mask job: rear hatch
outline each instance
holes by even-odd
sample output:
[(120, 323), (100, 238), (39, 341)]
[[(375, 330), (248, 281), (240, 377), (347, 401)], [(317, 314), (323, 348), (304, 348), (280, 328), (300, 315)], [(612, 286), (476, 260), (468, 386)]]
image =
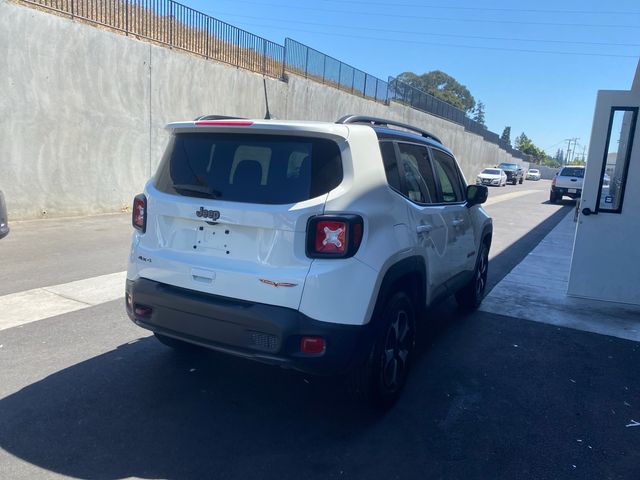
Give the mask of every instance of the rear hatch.
[(341, 183), (343, 177), (341, 149), (346, 140), (316, 133), (288, 131), (278, 132), (253, 126), (240, 133), (238, 128), (184, 128), (175, 130), (156, 174), (147, 187), (147, 220), (146, 233), (140, 237), (135, 260), (141, 277), (192, 290), (238, 299), (298, 309), (306, 276), (312, 261), (305, 254), (306, 224), (311, 216), (323, 213), (327, 193)]
[(584, 175), (585, 169), (582, 167), (564, 167), (557, 176), (555, 186), (558, 188), (565, 188), (571, 193), (577, 193), (570, 190), (576, 190), (582, 189)]

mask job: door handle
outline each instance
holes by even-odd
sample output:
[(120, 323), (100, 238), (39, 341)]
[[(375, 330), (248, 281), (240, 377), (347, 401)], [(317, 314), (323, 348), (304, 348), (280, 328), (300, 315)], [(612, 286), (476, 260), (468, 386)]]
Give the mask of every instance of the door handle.
[(452, 225), (454, 226), (458, 226), (464, 223), (464, 220), (462, 219), (455, 219), (452, 221)]
[(433, 228), (433, 226), (429, 224), (420, 224), (422, 225), (418, 225), (416, 228), (417, 233), (426, 233), (430, 232)]

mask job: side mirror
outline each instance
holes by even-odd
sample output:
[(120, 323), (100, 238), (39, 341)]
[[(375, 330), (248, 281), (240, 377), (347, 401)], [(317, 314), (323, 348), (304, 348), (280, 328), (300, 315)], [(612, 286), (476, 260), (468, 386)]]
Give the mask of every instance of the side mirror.
[(488, 187), (481, 185), (469, 185), (466, 190), (467, 208), (475, 205), (482, 204), (487, 201), (488, 193)]

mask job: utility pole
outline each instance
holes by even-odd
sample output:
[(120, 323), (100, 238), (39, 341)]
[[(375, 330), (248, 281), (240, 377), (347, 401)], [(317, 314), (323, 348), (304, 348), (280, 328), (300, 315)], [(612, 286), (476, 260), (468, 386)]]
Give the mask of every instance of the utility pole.
[(568, 162), (569, 155), (570, 153), (570, 149), (571, 143), (573, 139), (565, 139), (566, 142), (568, 142), (567, 147), (567, 152), (564, 159), (563, 160), (564, 165), (566, 165)]
[[(565, 157), (564, 162), (565, 165), (569, 163), (570, 163), (572, 153), (574, 153), (578, 138), (574, 137), (575, 138), (565, 139), (566, 142), (568, 142), (567, 147), (567, 153)], [(573, 151), (571, 147), (572, 142), (574, 144), (573, 147)]]
[(575, 158), (575, 154), (576, 148), (577, 147), (579, 138), (575, 137), (577, 138), (572, 139), (574, 140), (574, 142), (572, 150), (572, 162)]

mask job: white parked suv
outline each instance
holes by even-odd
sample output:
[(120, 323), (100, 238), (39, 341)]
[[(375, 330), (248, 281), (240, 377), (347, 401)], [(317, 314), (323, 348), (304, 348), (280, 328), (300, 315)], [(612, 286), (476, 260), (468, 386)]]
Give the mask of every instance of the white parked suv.
[(335, 123), (237, 119), (206, 115), (196, 120), (168, 124), (172, 136), (156, 173), (133, 203), (133, 235), (126, 282), (126, 310), (136, 324), (152, 331), (161, 342), (177, 349), (197, 345), (258, 361), (315, 374), (348, 374), (358, 395), (378, 405), (389, 406), (395, 401), (405, 382), (414, 347), (416, 322), (431, 303), (453, 293), (462, 307), (472, 309), (480, 305), (485, 289), (493, 222), (480, 206), (487, 198), (486, 186), (467, 185), (453, 155), (434, 135), (404, 124), (368, 117), (346, 116)]

